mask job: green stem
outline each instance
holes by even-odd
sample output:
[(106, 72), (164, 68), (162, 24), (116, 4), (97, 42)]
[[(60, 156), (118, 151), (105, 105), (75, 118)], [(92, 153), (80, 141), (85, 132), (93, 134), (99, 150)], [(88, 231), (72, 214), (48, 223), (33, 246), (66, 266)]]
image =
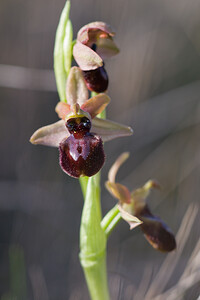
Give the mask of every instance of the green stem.
[(108, 238), (110, 234), (121, 219), (121, 214), (119, 210), (118, 205), (116, 205), (106, 214), (101, 222), (101, 226), (105, 233), (107, 237)]
[(80, 232), (80, 261), (83, 269), (87, 284), (90, 294), (92, 300), (110, 300), (109, 295), (107, 282), (106, 261), (106, 238), (105, 234), (100, 225), (101, 219), (100, 191), (100, 174), (96, 174), (96, 175), (88, 179), (86, 195), (82, 214)]
[(88, 178), (87, 176), (83, 176), (85, 177), (81, 177), (80, 176), (79, 181), (82, 191), (84, 199), (85, 199), (86, 195), (87, 188)]
[[(106, 235), (103, 230), (101, 226), (101, 221), (102, 217), (101, 210), (101, 203), (100, 186), (101, 172), (92, 177), (83, 177), (79, 179), (84, 197), (85, 200), (82, 215), (80, 231), (80, 262), (82, 266), (87, 284), (91, 299), (94, 300), (108, 300), (110, 299), (109, 295), (107, 278), (106, 261), (106, 241), (107, 243)], [(98, 115), (98, 117), (105, 118), (105, 111)], [(91, 96), (95, 96), (97, 94), (92, 91)]]
[(105, 232), (107, 238), (108, 238), (113, 230), (122, 218), (121, 215), (121, 213), (118, 213), (106, 229)]
[(84, 265), (83, 261), (81, 261), (81, 264), (83, 268), (85, 277), (89, 291), (91, 299), (94, 300), (108, 300), (110, 299), (108, 289), (107, 282), (106, 261), (106, 256), (104, 251), (102, 255), (97, 258), (95, 256), (90, 258), (89, 263), (87, 260), (87, 265)]

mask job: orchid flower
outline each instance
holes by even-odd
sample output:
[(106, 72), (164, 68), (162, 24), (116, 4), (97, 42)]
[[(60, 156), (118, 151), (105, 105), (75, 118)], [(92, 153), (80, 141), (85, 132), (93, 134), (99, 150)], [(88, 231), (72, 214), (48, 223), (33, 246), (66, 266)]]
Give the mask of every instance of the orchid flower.
[(119, 168), (124, 161), (129, 157), (129, 153), (125, 152), (116, 161), (111, 168), (108, 175), (108, 180), (106, 183), (106, 187), (113, 197), (117, 198), (119, 201), (118, 207), (121, 213), (122, 218), (130, 225), (130, 229), (132, 229), (139, 225), (144, 234), (145, 237), (150, 244), (156, 249), (165, 252), (173, 251), (176, 247), (176, 242), (173, 234), (169, 228), (159, 217), (152, 214), (148, 206), (147, 202), (147, 198), (150, 193), (151, 189), (156, 188), (157, 190), (160, 186), (156, 181), (152, 180), (147, 181), (145, 185), (141, 187), (130, 192), (127, 187), (119, 183), (115, 183), (115, 178)]
[(103, 22), (92, 22), (87, 25), (83, 26), (79, 31), (77, 35), (77, 39), (76, 43), (73, 48), (73, 55), (77, 63), (82, 70), (88, 89), (99, 93), (107, 90), (108, 84), (108, 76), (106, 71), (104, 67), (104, 59), (116, 55), (119, 51), (112, 38), (114, 35), (114, 33), (110, 27), (110, 26)]
[(38, 144), (56, 147), (59, 147), (60, 159), (60, 165), (63, 171), (69, 175), (77, 178), (81, 176), (92, 176), (100, 170), (104, 163), (105, 158), (103, 146), (103, 142), (122, 136), (127, 136), (132, 134), (132, 128), (111, 121), (98, 118), (97, 115), (102, 112), (110, 101), (110, 99), (106, 94), (102, 93), (88, 99), (88, 91), (81, 70), (77, 67), (72, 67), (67, 80), (66, 89), (66, 96), (68, 103), (59, 102), (56, 107), (56, 111), (62, 120), (39, 129), (33, 134), (30, 140), (32, 144)]

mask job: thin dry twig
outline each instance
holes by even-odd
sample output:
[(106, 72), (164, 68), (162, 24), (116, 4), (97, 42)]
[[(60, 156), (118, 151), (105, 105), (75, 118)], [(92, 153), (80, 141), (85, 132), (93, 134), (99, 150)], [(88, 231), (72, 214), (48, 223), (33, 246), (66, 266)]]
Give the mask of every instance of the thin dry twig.
[(134, 297), (134, 300), (139, 300), (144, 299), (146, 293), (152, 277), (153, 270), (152, 266), (148, 265), (145, 269), (138, 289)]
[(182, 300), (183, 298), (184, 293), (193, 286), (200, 281), (200, 270), (198, 271), (193, 273), (183, 279), (178, 282), (175, 286), (168, 290), (164, 293), (153, 298), (155, 300)]

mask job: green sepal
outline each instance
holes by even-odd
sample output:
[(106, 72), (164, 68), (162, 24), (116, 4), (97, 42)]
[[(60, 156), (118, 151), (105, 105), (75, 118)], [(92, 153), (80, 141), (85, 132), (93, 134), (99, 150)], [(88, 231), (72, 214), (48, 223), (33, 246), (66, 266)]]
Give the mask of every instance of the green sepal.
[(65, 59), (64, 54), (63, 46), (66, 32), (66, 27), (69, 19), (70, 5), (70, 1), (68, 0), (65, 5), (62, 11), (57, 29), (56, 33), (54, 51), (54, 69), (57, 87), (58, 92), (60, 99), (60, 101), (66, 102), (65, 88), (67, 76), (67, 72), (66, 74), (64, 59)]

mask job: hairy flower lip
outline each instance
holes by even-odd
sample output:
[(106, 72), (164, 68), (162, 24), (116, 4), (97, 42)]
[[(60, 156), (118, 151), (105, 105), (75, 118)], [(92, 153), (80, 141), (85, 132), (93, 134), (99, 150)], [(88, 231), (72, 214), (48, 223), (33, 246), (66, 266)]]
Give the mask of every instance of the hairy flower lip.
[(98, 68), (94, 70), (84, 71), (83, 69), (83, 74), (87, 87), (90, 91), (94, 91), (97, 93), (101, 93), (106, 91), (108, 87), (109, 81), (108, 75), (105, 69), (104, 64), (103, 66)]
[(59, 159), (60, 165), (63, 171), (72, 177), (77, 178), (84, 176), (88, 176), (89, 177), (94, 175), (103, 167), (105, 160), (105, 155), (101, 138), (98, 136), (89, 132), (81, 138), (77, 139), (72, 135), (67, 139), (62, 140), (59, 145)]

